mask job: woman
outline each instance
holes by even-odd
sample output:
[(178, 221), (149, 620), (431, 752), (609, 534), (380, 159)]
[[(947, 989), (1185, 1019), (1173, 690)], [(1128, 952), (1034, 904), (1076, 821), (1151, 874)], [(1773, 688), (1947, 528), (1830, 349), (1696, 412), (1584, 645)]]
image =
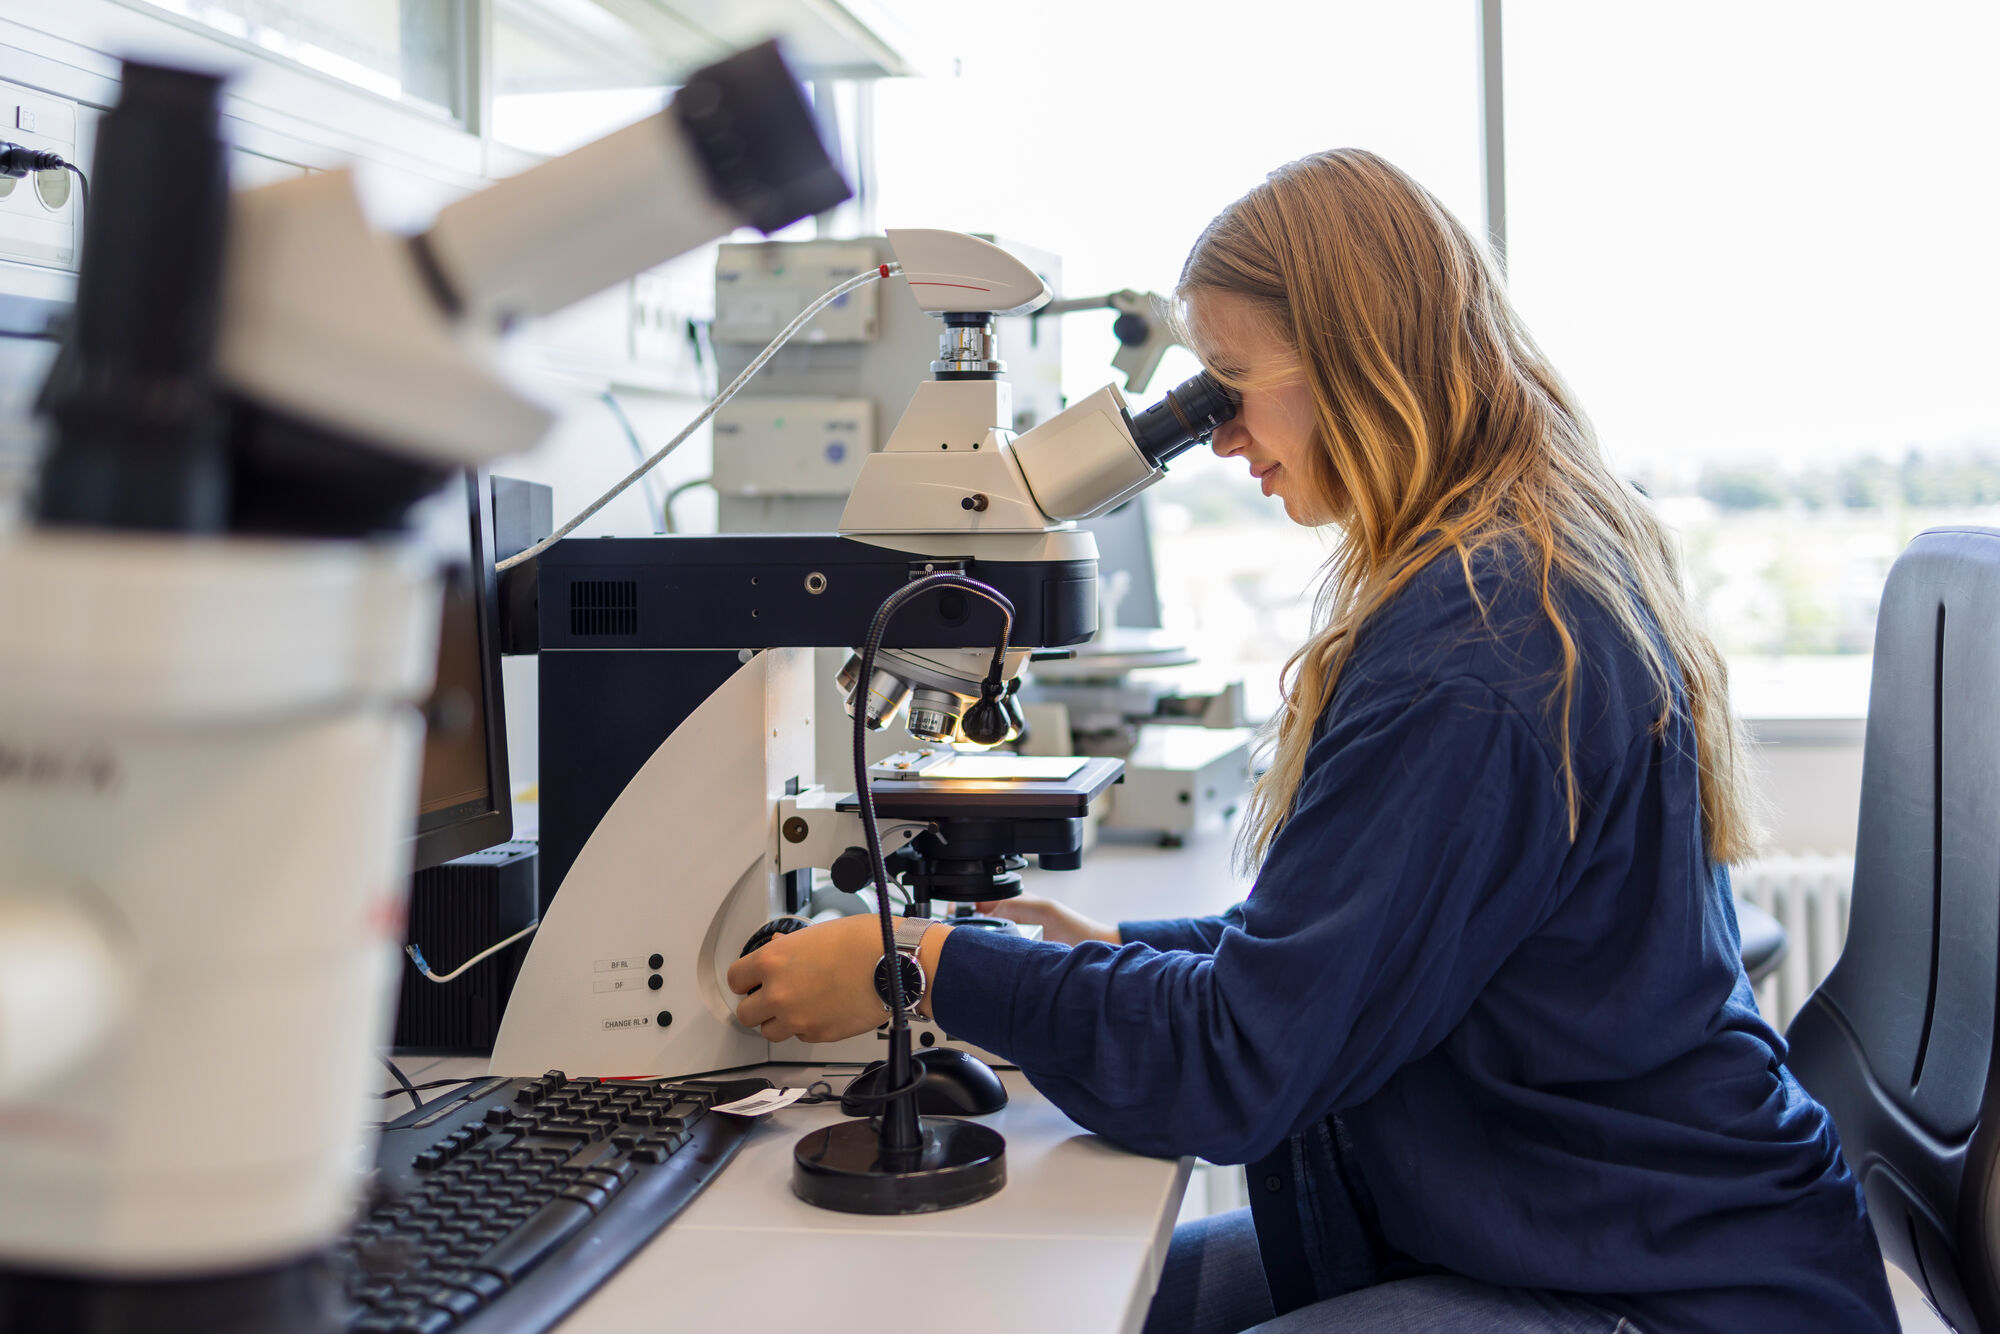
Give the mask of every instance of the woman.
[[(933, 925), (918, 955), (932, 981), (922, 1005), (947, 1031), (1011, 1058), (1074, 1120), (1141, 1151), (1249, 1163), (1254, 1216), (1210, 1219), (1177, 1232), (1149, 1329), (1282, 1330), (1883, 1331), (1897, 1328), (1879, 1253), (1829, 1119), (1782, 1067), (1784, 1044), (1758, 1015), (1743, 973), (1725, 866), (1755, 839), (1740, 738), (1727, 708), (1723, 664), (1686, 606), (1670, 538), (1640, 497), (1610, 473), (1585, 421), (1512, 312), (1481, 249), (1430, 195), (1379, 157), (1346, 149), (1291, 163), (1220, 215), (1195, 245), (1180, 282), (1193, 349), (1243, 400), (1213, 447), (1242, 459), (1297, 523), (1341, 528), (1310, 641), (1291, 660), (1269, 770), (1257, 783), (1245, 835), (1258, 875), (1250, 899), (1219, 919), (1101, 925), (1039, 900), (998, 907), (1046, 926), (1042, 944)], [(731, 971), (741, 1018), (773, 1037), (839, 1038), (875, 1026), (878, 927), (865, 917), (780, 937)]]

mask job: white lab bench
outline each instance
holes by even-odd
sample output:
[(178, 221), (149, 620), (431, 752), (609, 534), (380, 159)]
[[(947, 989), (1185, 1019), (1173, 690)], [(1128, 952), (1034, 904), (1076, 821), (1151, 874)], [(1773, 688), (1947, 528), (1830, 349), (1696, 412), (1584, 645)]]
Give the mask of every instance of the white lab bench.
[[(1031, 1088), (1019, 1071), (1005, 1071), (1009, 1106), (982, 1120), (1007, 1138), (1008, 1183), (995, 1197), (954, 1210), (910, 1217), (851, 1216), (808, 1207), (789, 1191), (793, 1146), (809, 1129), (841, 1119), (833, 1105), (793, 1106), (763, 1118), (734, 1161), (672, 1222), (558, 1327), (562, 1334), (621, 1334), (658, 1326), (669, 1311), (676, 1324), (730, 1329), (746, 1321), (746, 1302), (782, 1301), (787, 1321), (804, 1321), (818, 1334), (870, 1334), (883, 1326), (885, 1293), (893, 1292), (898, 1321), (925, 1327), (949, 1317), (960, 1331), (1136, 1332), (1144, 1322), (1193, 1162), (1132, 1155), (1084, 1130)], [(1074, 873), (1029, 873), (1027, 888), (1105, 920), (1212, 914), (1242, 896), (1228, 865), (1230, 830), (1215, 829), (1170, 852), (1147, 840), (1103, 841)], [(398, 1065), (418, 1081), (484, 1074), (483, 1059), (401, 1059)], [(811, 1067), (767, 1066), (747, 1071), (784, 1086), (807, 1083), (820, 1072)]]
[[(1003, 1073), (1009, 1106), (979, 1120), (1005, 1135), (1008, 1181), (995, 1197), (953, 1210), (903, 1218), (833, 1213), (804, 1204), (790, 1190), (793, 1145), (811, 1129), (843, 1119), (834, 1104), (792, 1106), (758, 1119), (752, 1135), (733, 1160), (680, 1215), (557, 1327), (561, 1334), (622, 1334), (659, 1327), (664, 1312), (679, 1326), (731, 1329), (746, 1321), (746, 1303), (786, 1297), (787, 1322), (800, 1319), (818, 1334), (869, 1334), (882, 1328), (885, 1298), (920, 1328), (932, 1323), (912, 1313), (948, 1310), (961, 1331), (1137, 1332), (1146, 1314), (1189, 1177), (1191, 1161), (1149, 1158), (1126, 1152), (1077, 1126), (1012, 1070)], [(413, 1081), (482, 1075), (483, 1059), (399, 1060)], [(780, 1086), (804, 1085), (825, 1072), (839, 1089), (853, 1069), (766, 1065), (738, 1073), (764, 1076)]]

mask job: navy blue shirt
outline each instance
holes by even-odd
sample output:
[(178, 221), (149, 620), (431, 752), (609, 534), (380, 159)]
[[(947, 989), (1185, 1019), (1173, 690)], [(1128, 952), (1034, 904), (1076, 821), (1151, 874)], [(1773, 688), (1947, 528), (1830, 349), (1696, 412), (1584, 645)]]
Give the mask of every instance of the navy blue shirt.
[[(1455, 554), (1443, 553), (1366, 623), (1317, 729), (1293, 807), (1244, 904), (1217, 919), (1123, 923), (1124, 944), (1065, 947), (964, 929), (943, 945), (933, 1008), (944, 1030), (1017, 1062), (1039, 1090), (1082, 1125), (1140, 1152), (1244, 1163), (1317, 1137), (1337, 1158), (1294, 1153), (1302, 1169), (1343, 1179), (1299, 1182), (1302, 1197), (1342, 1184), (1365, 1202), (1365, 1242), (1409, 1268), (1584, 1294), (1649, 1331), (1896, 1330), (1881, 1257), (1828, 1116), (1784, 1069), (1785, 1044), (1758, 1013), (1744, 974), (1727, 876), (1705, 853), (1694, 735), (1678, 688), (1663, 732), (1660, 695), (1640, 656), (1601, 607), (1578, 595), (1562, 600), (1580, 659), (1570, 717), (1580, 813), (1571, 838), (1560, 743), (1560, 645), (1519, 562), (1491, 555), (1474, 562), (1483, 617)], [(1271, 1233), (1325, 1222), (1302, 1205), (1289, 1224), (1258, 1216), (1267, 1267), (1291, 1265), (1301, 1239)], [(1340, 1290), (1319, 1271), (1312, 1297)]]

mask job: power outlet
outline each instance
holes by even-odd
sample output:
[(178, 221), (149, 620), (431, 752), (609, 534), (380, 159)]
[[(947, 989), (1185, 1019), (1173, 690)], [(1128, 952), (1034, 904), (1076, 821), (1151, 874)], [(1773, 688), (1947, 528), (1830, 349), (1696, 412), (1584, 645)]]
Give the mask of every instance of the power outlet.
[[(0, 259), (71, 271), (76, 269), (81, 217), (80, 194), (73, 174), (60, 170), (34, 173), (20, 178), (0, 178)], [(70, 162), (76, 161), (77, 111), (75, 103), (12, 84), (0, 83), (0, 112), (11, 126), (6, 135), (27, 147), (54, 151)]]

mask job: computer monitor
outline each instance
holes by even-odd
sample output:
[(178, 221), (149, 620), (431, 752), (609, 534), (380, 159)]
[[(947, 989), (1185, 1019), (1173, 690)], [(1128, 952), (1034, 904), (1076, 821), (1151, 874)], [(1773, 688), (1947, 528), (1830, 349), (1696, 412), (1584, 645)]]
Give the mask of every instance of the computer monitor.
[[(1163, 625), (1156, 577), (1149, 512), (1145, 497), (1138, 495), (1105, 515), (1082, 522), (1080, 526), (1094, 534), (1098, 548), (1098, 578), (1102, 582), (1111, 580), (1122, 572), (1128, 581), (1118, 605), (1116, 627), (1158, 630)], [(1102, 624), (1099, 631), (1107, 631), (1115, 627)]]
[(509, 840), (513, 829), (499, 651), (498, 592), (493, 535), (490, 479), (468, 471), (426, 510), (423, 529), (448, 561), (435, 689), (429, 706), (414, 848), (414, 869), (423, 870)]

